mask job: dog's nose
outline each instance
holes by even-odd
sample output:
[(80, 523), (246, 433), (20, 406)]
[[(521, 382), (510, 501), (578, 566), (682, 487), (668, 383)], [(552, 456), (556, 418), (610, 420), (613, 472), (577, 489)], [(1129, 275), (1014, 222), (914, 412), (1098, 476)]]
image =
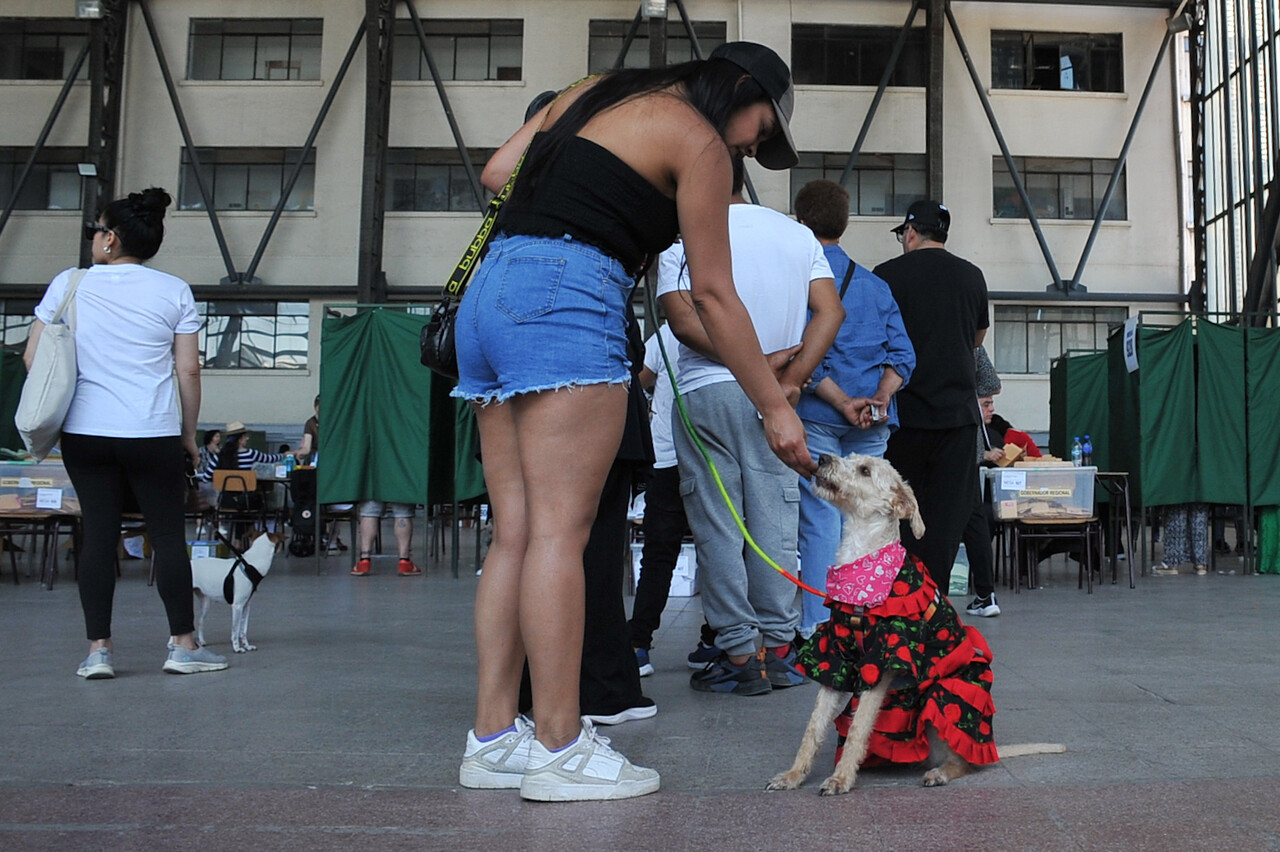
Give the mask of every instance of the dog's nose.
[(835, 460), (834, 456), (825, 453), (820, 455), (818, 461), (820, 465), (825, 465), (830, 463)]

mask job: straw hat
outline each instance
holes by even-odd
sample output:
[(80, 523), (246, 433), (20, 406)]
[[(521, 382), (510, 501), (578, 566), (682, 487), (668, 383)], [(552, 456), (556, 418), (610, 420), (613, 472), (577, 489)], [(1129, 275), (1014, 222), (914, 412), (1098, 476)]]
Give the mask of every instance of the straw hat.
[(239, 434), (245, 433), (249, 431), (245, 425), (239, 421), (232, 421), (227, 423), (223, 431), (224, 438), (229, 438)]

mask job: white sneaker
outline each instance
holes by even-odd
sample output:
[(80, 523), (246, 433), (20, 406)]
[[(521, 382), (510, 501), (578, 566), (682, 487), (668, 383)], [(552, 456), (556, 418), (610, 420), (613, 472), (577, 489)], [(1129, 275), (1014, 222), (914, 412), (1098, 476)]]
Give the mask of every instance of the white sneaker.
[(661, 778), (656, 770), (633, 766), (625, 757), (610, 747), (608, 739), (597, 734), (592, 723), (584, 718), (582, 731), (572, 743), (555, 752), (551, 752), (535, 739), (530, 743), (529, 760), (520, 789), (522, 798), (537, 801), (573, 801), (625, 799), (657, 792)]
[(534, 723), (524, 715), (518, 715), (514, 722), (514, 730), (488, 742), (481, 742), (476, 738), (474, 729), (468, 732), (463, 760), (459, 772), (459, 781), (462, 786), (475, 789), (519, 789), (529, 757), (529, 746), (534, 736)]

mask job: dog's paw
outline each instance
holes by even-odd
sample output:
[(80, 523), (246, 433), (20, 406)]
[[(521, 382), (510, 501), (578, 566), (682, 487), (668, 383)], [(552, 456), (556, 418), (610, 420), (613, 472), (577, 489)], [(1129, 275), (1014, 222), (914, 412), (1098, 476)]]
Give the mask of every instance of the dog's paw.
[(823, 782), (819, 789), (819, 795), (824, 796), (831, 796), (847, 794), (853, 788), (855, 779), (853, 777), (846, 779), (836, 775), (832, 775)]
[(923, 786), (928, 787), (932, 787), (945, 786), (950, 780), (948, 775), (939, 767), (928, 770), (923, 777)]
[(776, 774), (766, 786), (766, 791), (774, 791), (793, 790), (798, 788), (806, 777), (802, 774), (791, 770)]
[(257, 646), (246, 642), (242, 646), (242, 650), (248, 652), (257, 650)]

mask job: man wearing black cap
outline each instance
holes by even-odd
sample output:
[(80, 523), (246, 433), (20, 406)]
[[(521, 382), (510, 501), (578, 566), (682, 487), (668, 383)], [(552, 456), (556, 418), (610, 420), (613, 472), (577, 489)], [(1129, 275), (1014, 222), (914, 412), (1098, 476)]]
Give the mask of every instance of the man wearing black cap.
[(903, 255), (878, 265), (873, 272), (888, 283), (899, 307), (918, 360), (910, 385), (898, 392), (900, 429), (890, 437), (885, 456), (914, 489), (927, 530), (923, 538), (916, 539), (904, 523), (902, 531), (904, 546), (925, 563), (936, 584), (945, 591), (978, 485), (978, 471), (973, 458), (981, 420), (975, 401), (976, 385), (973, 349), (981, 344), (989, 325), (986, 284), (981, 269), (945, 250), (951, 219), (949, 210), (937, 201), (921, 200), (911, 204), (904, 222), (893, 230), (903, 247)]

